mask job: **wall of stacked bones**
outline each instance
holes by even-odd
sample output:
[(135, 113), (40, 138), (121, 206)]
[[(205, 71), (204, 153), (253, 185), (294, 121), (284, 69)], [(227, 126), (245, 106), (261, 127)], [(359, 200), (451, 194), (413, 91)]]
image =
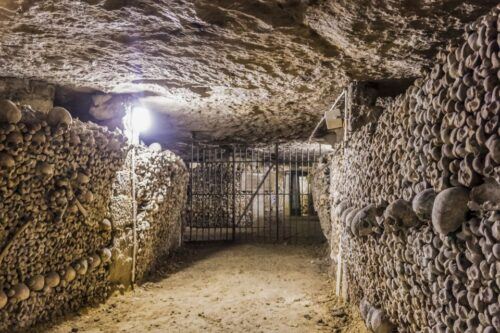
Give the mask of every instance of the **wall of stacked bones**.
[[(160, 261), (165, 259), (181, 242), (183, 216), (187, 197), (188, 172), (184, 163), (179, 157), (169, 151), (158, 148), (148, 148), (140, 146), (136, 148), (135, 156), (137, 216), (137, 239), (136, 280), (143, 280), (156, 266)], [(118, 173), (113, 186), (113, 196), (111, 200), (111, 215), (115, 222), (115, 231), (116, 235), (112, 252), (114, 258), (110, 271), (110, 278), (113, 282), (128, 285), (131, 277), (133, 249), (133, 218), (131, 188), (131, 164), (132, 152), (128, 152), (126, 167)]]
[(48, 115), (25, 108), (21, 111), (11, 102), (4, 100), (0, 102), (0, 253), (0, 331), (27, 326), (39, 320), (47, 320), (62, 313), (63, 309), (75, 309), (85, 304), (101, 300), (107, 296), (110, 287), (106, 281), (106, 269), (111, 259), (110, 247), (112, 236), (108, 223), (110, 191), (116, 171), (120, 168), (125, 158), (123, 137), (92, 124), (86, 124), (72, 119), (69, 113), (61, 108), (54, 108)]
[[(119, 226), (123, 223), (111, 208), (119, 177), (129, 167), (126, 163), (127, 150), (125, 140), (122, 135), (91, 123), (84, 123), (72, 119), (68, 111), (62, 108), (54, 108), (48, 113), (37, 112), (28, 107), (19, 108), (10, 101), (0, 100), (0, 332), (26, 328), (38, 322), (48, 321), (66, 312), (73, 311), (85, 305), (103, 301), (111, 290), (110, 270), (116, 265), (113, 256), (119, 246), (117, 239), (126, 238), (127, 234)], [(147, 151), (142, 148), (137, 160), (139, 216), (139, 248), (137, 270), (139, 279), (145, 274), (156, 256), (169, 250), (162, 248), (164, 242), (177, 244), (180, 236), (180, 216), (185, 198), (186, 171), (179, 160), (168, 152)], [(121, 273), (130, 275), (130, 270)]]
[[(332, 248), (338, 249), (338, 240), (340, 239), (339, 235), (340, 229), (337, 225), (332, 225), (331, 220), (330, 189), (330, 173), (332, 160), (330, 155), (326, 155), (321, 157), (313, 170), (311, 184), (314, 208), (318, 215), (322, 231), (330, 246)], [(332, 241), (337, 243), (336, 248), (332, 242)], [(331, 227), (335, 227), (334, 231)]]
[(358, 303), (368, 326), (376, 332), (387, 332), (395, 326), (401, 332), (500, 332), (500, 131), (499, 127), (500, 107), (499, 64), (500, 25), (499, 8), (492, 13), (467, 26), (461, 43), (438, 53), (434, 68), (426, 77), (416, 80), (406, 93), (393, 99), (379, 99), (377, 104), (385, 109), (378, 121), (368, 124), (352, 134), (346, 146), (338, 146), (332, 155), (330, 189), (333, 226), (340, 225), (343, 259), (347, 266), (348, 295), (351, 301)]
[[(215, 160), (209, 160), (205, 163), (196, 163), (192, 170), (193, 180), (191, 185), (193, 193), (192, 200), (187, 206), (187, 212), (190, 226), (197, 228), (222, 227), (231, 227), (233, 218), (233, 184), (234, 182), (235, 196), (236, 223), (237, 222), (245, 207), (249, 197), (245, 190), (252, 191), (249, 185), (245, 188), (243, 179), (250, 176), (254, 172), (261, 171), (254, 168), (246, 167), (241, 163), (235, 163), (236, 170), (233, 175), (233, 164), (230, 156), (223, 156)], [(250, 209), (240, 223), (239, 226), (244, 226), (251, 225), (252, 212)]]

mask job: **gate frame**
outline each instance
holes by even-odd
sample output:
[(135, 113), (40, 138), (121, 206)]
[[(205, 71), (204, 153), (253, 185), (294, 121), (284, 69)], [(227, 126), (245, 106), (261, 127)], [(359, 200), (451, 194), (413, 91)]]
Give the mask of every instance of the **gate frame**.
[[(278, 143), (263, 149), (235, 144), (221, 146), (191, 143), (191, 160), (187, 161), (190, 174), (189, 203), (190, 211), (184, 229), (189, 228), (189, 232), (185, 233), (184, 240), (188, 242), (207, 241), (212, 241), (216, 240), (230, 242), (252, 239), (265, 240), (265, 242), (296, 241), (303, 237), (302, 232), (307, 232), (309, 238), (319, 238), (324, 239), (319, 222), (316, 211), (308, 209), (302, 211), (301, 216), (293, 216), (286, 211), (291, 209), (290, 203), (286, 204), (286, 196), (291, 196), (291, 176), (293, 172), (297, 173), (298, 193), (301, 202), (305, 194), (308, 206), (312, 206), (311, 200), (312, 196), (310, 179), (311, 169), (321, 156), (321, 145), (316, 149), (297, 147), (286, 148), (281, 151)], [(227, 203), (220, 207), (228, 209), (222, 214), (221, 225), (211, 226), (210, 219), (212, 214), (208, 213), (208, 221), (204, 207), (206, 199), (213, 200), (213, 195), (221, 195)], [(251, 225), (241, 226), (250, 209), (259, 195), (264, 197), (257, 202), (257, 210), (256, 219), (251, 215)], [(220, 169), (220, 184), (217, 183), (219, 175), (215, 174), (216, 185), (212, 185), (211, 165), (218, 165), (215, 172)], [(249, 177), (252, 185), (256, 174), (259, 181), (256, 188), (251, 185), (252, 193), (246, 193)], [(239, 189), (236, 187), (238, 163), (243, 165), (242, 172)], [(261, 166), (269, 166), (262, 179), (255, 173), (254, 168), (258, 171)], [(243, 198), (244, 210), (237, 209), (236, 195)], [(223, 168), (232, 169), (232, 175), (228, 178), (223, 179)], [(202, 205), (201, 214), (194, 216), (196, 204)], [(275, 185), (273, 190), (270, 175), (275, 168)], [(195, 181), (200, 179), (204, 187), (201, 193)], [(200, 176), (195, 174), (195, 166), (200, 169)], [(220, 186), (220, 192), (212, 192), (212, 189)], [(266, 215), (266, 204), (270, 206), (269, 215)], [(262, 216), (259, 201), (263, 199)], [(209, 201), (209, 209), (213, 209), (213, 201)], [(272, 213), (273, 208), (276, 210), (273, 222)], [(322, 235), (315, 236), (314, 231), (318, 231)], [(268, 189), (264, 186), (267, 180), (269, 185)], [(208, 231), (208, 237), (204, 236), (204, 231)], [(201, 161), (199, 154), (203, 150)], [(208, 149), (208, 158), (204, 155)], [(250, 177), (247, 175), (250, 165)], [(307, 184), (303, 186), (305, 176)], [(269, 195), (269, 204), (265, 201)], [(211, 154), (211, 150), (215, 150), (215, 154)], [(191, 224), (196, 220), (199, 224)], [(232, 230), (229, 238), (228, 230)], [(197, 151), (195, 161), (195, 146)], [(283, 187), (280, 193), (280, 183)], [(280, 207), (283, 212), (280, 217)], [(231, 219), (226, 215), (232, 214)], [(308, 155), (303, 156), (306, 150)], [(259, 194), (263, 186), (264, 190)], [(283, 201), (279, 199), (283, 195)], [(237, 226), (240, 232), (237, 234)], [(273, 236), (274, 226), (276, 230)], [(221, 229), (218, 234), (217, 228)], [(251, 156), (248, 160), (250, 150)], [(248, 194), (250, 199), (246, 200)], [(199, 234), (201, 229), (201, 239)], [(272, 155), (274, 150), (274, 159)], [(312, 160), (310, 155), (312, 151)]]

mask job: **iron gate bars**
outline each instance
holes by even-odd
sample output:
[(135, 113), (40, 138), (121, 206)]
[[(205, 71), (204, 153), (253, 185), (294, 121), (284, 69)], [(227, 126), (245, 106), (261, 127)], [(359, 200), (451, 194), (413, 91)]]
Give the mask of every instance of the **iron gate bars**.
[(191, 153), (191, 161), (189, 162), (190, 180), (190, 184), (188, 193), (189, 199), (189, 208), (187, 226), (188, 240), (227, 240), (234, 239), (234, 208), (235, 195), (234, 178), (234, 153), (230, 150), (224, 148), (205, 146), (192, 146)]
[(202, 145), (192, 145), (191, 158), (188, 164), (190, 173), (189, 202), (184, 236), (186, 241), (230, 241), (234, 240), (268, 242), (285, 241), (292, 242), (305, 241), (312, 242), (324, 240), (317, 215), (313, 209), (310, 178), (311, 171), (321, 154), (319, 149), (280, 146), (276, 145), (263, 148), (254, 148), (235, 145), (225, 147)]

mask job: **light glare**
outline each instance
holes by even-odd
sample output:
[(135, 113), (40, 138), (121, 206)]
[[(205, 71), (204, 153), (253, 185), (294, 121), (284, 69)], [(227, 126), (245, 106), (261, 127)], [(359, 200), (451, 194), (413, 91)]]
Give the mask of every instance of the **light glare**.
[(150, 128), (151, 124), (151, 118), (149, 110), (145, 108), (141, 107), (134, 107), (132, 110), (132, 117), (131, 121), (134, 131), (134, 132), (141, 133), (146, 131)]
[(127, 137), (135, 144), (139, 143), (139, 134), (143, 133), (149, 129), (152, 123), (150, 111), (144, 107), (138, 106), (134, 106), (129, 110), (124, 118), (124, 123)]

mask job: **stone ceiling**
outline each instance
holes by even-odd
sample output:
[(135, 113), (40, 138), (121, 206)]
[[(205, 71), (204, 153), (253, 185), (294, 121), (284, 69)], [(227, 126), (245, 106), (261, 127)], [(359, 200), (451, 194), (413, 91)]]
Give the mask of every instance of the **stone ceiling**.
[[(132, 95), (158, 113), (151, 136), (161, 141), (173, 140), (177, 137), (189, 138), (194, 131), (195, 137), (217, 140), (268, 141), (275, 139), (298, 139), (307, 137), (324, 111), (349, 80), (373, 80), (417, 77), (428, 66), (432, 55), (449, 40), (460, 35), (464, 23), (469, 22), (491, 9), (498, 2), (487, 0), (301, 0), (103, 0), (44, 0), (0, 0), (0, 76), (36, 79), (94, 94)], [(92, 114), (98, 120), (113, 117), (112, 112), (100, 112), (98, 107)]]

